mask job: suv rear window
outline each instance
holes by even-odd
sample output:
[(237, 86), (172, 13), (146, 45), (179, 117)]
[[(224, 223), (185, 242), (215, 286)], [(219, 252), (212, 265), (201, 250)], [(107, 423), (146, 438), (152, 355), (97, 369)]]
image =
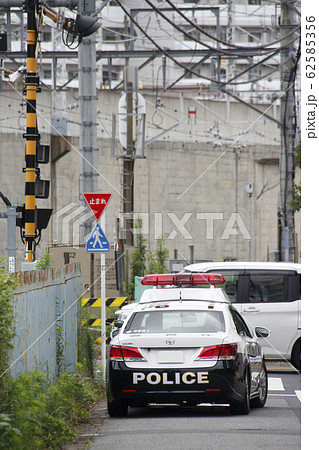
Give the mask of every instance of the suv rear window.
[(214, 269), (207, 273), (220, 273), (226, 278), (226, 285), (222, 286), (228, 295), (232, 303), (255, 303), (266, 302), (270, 303), (275, 302), (289, 302), (297, 300), (301, 298), (301, 275), (292, 270), (263, 270), (259, 269), (251, 270), (225, 270)]
[(220, 311), (202, 311), (180, 310), (178, 311), (156, 311), (138, 312), (133, 315), (127, 324), (124, 331), (126, 333), (200, 333), (225, 332), (225, 325), (223, 313)]
[(276, 271), (251, 271), (249, 275), (249, 286), (247, 302), (251, 303), (268, 302), (288, 302), (300, 299), (300, 276), (296, 273), (289, 271), (282, 272)]
[(232, 303), (240, 302), (239, 298), (238, 293), (239, 295), (240, 278), (242, 278), (244, 273), (244, 270), (214, 270), (207, 272), (210, 273), (221, 273), (224, 277), (226, 281), (226, 285), (220, 287), (224, 288), (229, 298)]

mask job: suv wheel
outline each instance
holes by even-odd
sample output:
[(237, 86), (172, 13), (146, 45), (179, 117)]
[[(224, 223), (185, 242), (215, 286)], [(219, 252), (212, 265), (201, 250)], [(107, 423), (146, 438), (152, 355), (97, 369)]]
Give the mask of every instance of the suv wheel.
[(292, 353), (292, 357), (291, 359), (292, 363), (297, 370), (300, 371), (301, 369), (301, 340), (299, 339), (295, 344)]

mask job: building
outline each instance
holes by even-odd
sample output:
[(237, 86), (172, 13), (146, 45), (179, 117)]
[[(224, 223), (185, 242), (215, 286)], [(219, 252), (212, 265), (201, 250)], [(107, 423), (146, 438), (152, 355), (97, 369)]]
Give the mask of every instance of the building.
[[(279, 47), (279, 6), (273, 3), (243, 0), (230, 2), (173, 2), (181, 8), (197, 7), (187, 15), (203, 32), (188, 23), (176, 12), (165, 12), (178, 27), (186, 31), (187, 35), (173, 27), (158, 14), (148, 11), (136, 11), (137, 22), (162, 49), (189, 52), (178, 55), (178, 63), (167, 57), (140, 57), (139, 51), (154, 51), (153, 47), (137, 27), (132, 28), (115, 2), (97, 2), (102, 25), (95, 37), (98, 56), (96, 78), (98, 98), (97, 122), (99, 190), (114, 192), (113, 203), (110, 207), (110, 221), (107, 225), (107, 236), (113, 236), (114, 221), (121, 211), (121, 199), (123, 168), (120, 156), (122, 150), (117, 138), (112, 135), (112, 115), (118, 113), (118, 103), (123, 91), (123, 76), (125, 66), (142, 66), (138, 72), (139, 90), (146, 103), (145, 160), (137, 160), (135, 171), (135, 211), (144, 217), (146, 240), (151, 250), (155, 250), (155, 240), (161, 233), (166, 238), (171, 260), (178, 254), (188, 259), (192, 245), (196, 260), (219, 259), (248, 259), (250, 216), (252, 225), (252, 260), (275, 259), (278, 247), (277, 224), (281, 138), (278, 124), (280, 117), (280, 101), (272, 103), (280, 93), (280, 70), (280, 54), (274, 54)], [(66, 138), (70, 151), (62, 158), (41, 169), (43, 176), (51, 179), (50, 199), (38, 202), (53, 208), (53, 219), (42, 241), (43, 245), (54, 242), (75, 245), (79, 244), (78, 225), (82, 220), (79, 202), (79, 141), (80, 127), (78, 88), (78, 60), (61, 41), (61, 33), (45, 18), (41, 36), (42, 65), (39, 69), (42, 89), (37, 106), (41, 142), (55, 147), (54, 136)], [(0, 124), (1, 146), (1, 175), (3, 192), (15, 203), (22, 204), (24, 200), (24, 176), (21, 172), (24, 162), (25, 103), (22, 96), (23, 85), (2, 82), (2, 120)], [(211, 56), (200, 66), (195, 64), (211, 51), (205, 44), (223, 49), (225, 45), (208, 38), (207, 34), (216, 35), (216, 15), (203, 13), (199, 7), (217, 8), (220, 19), (220, 39), (249, 48), (271, 44), (272, 52), (247, 56), (241, 53), (239, 57)], [(11, 51), (25, 50), (25, 28), (20, 11), (11, 11), (11, 22), (6, 14), (2, 16), (1, 31), (11, 27)], [(181, 64), (207, 78), (217, 70), (220, 83), (232, 76), (239, 83), (227, 87), (233, 97), (220, 90), (220, 85), (181, 68)], [(132, 9), (151, 8), (145, 1), (122, 1), (123, 7)], [(14, 71), (24, 62), (22, 58), (3, 62), (6, 69)], [(45, 51), (61, 51), (65, 56), (51, 60), (45, 57)], [(254, 184), (251, 215), (249, 211), (249, 194), (246, 189), (247, 184)], [(120, 57), (121, 52), (129, 51), (133, 43), (137, 54)], [(272, 57), (255, 67), (253, 75), (246, 70), (268, 56)], [(11, 146), (10, 154), (4, 156), (4, 145), (9, 141)], [(158, 8), (167, 7), (167, 2), (150, 2)], [(298, 214), (296, 242), (300, 239)], [(190, 39), (193, 33), (202, 44)], [(5, 231), (5, 223), (1, 221), (1, 230)], [(197, 56), (197, 49), (206, 52)]]

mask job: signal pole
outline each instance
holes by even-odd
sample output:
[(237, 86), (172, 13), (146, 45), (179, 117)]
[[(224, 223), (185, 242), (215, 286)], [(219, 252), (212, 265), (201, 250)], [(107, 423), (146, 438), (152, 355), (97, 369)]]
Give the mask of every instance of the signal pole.
[(25, 193), (25, 262), (34, 262), (34, 257), (35, 239), (36, 235), (35, 226), (35, 203), (36, 163), (36, 153), (37, 143), (39, 136), (37, 127), (36, 108), (36, 96), (39, 83), (39, 79), (37, 75), (36, 48), (37, 42), (36, 9), (36, 0), (26, 0), (27, 24), (27, 65), (25, 82), (27, 103), (26, 110), (26, 132), (24, 136), (26, 138), (25, 157), (26, 166), (25, 170), (26, 174)]

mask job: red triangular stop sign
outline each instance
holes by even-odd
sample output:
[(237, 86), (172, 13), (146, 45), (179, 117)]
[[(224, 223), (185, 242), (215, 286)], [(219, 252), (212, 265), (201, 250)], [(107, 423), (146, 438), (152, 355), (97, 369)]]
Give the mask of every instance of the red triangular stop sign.
[(95, 217), (97, 221), (98, 221), (109, 201), (112, 195), (112, 194), (90, 193), (84, 193), (83, 195), (87, 203)]

